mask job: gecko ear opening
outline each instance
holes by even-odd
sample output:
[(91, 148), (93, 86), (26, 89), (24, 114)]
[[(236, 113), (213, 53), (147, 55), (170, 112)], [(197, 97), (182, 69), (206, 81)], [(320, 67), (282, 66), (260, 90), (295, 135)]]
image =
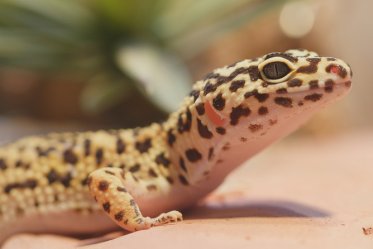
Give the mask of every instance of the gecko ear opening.
[(261, 63), (258, 67), (262, 76), (263, 79), (269, 83), (277, 83), (282, 82), (288, 79), (291, 75), (294, 70), (293, 69), (293, 65), (287, 60), (281, 57), (273, 57)]

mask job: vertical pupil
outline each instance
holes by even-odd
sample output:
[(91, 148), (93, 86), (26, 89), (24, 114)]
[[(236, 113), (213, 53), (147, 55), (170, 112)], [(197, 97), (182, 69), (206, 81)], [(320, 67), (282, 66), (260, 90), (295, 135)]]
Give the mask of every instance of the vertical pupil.
[(264, 75), (269, 79), (279, 79), (285, 76), (290, 72), (290, 68), (288, 67), (286, 63), (280, 62), (271, 62), (273, 63), (268, 63), (268, 64), (264, 66), (263, 71)]

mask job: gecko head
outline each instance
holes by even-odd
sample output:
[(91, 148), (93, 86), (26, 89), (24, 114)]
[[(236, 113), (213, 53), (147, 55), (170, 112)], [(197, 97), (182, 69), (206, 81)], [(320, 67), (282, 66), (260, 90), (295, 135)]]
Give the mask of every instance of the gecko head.
[[(194, 91), (194, 106), (202, 123), (210, 130), (220, 131), (226, 133), (233, 130), (237, 138), (244, 140), (248, 137), (264, 136), (270, 131), (286, 134), (295, 129), (315, 112), (349, 92), (351, 85), (352, 72), (348, 64), (337, 58), (320, 56), (314, 52), (303, 50), (287, 50), (289, 51), (271, 53), (252, 60), (246, 60), (218, 69), (207, 75), (205, 79), (195, 84)], [(278, 129), (272, 128), (278, 125)]]

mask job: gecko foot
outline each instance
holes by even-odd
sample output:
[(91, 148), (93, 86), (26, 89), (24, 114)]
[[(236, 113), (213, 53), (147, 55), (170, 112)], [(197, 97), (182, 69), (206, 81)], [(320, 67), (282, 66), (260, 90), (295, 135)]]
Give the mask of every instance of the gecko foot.
[(158, 217), (154, 218), (151, 225), (153, 226), (157, 226), (171, 223), (175, 223), (183, 220), (182, 214), (179, 212), (174, 210), (169, 212), (160, 214)]

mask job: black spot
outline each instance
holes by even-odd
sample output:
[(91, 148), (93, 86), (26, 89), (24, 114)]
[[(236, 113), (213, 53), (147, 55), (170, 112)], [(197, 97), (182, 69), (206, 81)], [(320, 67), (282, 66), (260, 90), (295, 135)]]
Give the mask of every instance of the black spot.
[(221, 135), (224, 135), (226, 132), (225, 128), (221, 127), (217, 127), (216, 130), (217, 133)]
[(193, 148), (191, 149), (186, 150), (185, 154), (187, 158), (190, 162), (195, 162), (201, 159), (202, 159), (202, 155), (201, 154), (197, 149)]
[(298, 87), (302, 85), (302, 80), (295, 78), (290, 80), (287, 82), (287, 85), (290, 87)]
[(199, 91), (197, 90), (192, 90), (189, 95), (193, 97), (193, 101), (195, 102), (199, 96)]
[(108, 213), (110, 213), (110, 206), (111, 208), (110, 202), (105, 202), (105, 204), (104, 202), (102, 206), (104, 210), (105, 211)]
[(237, 125), (239, 120), (241, 117), (245, 117), (249, 116), (251, 112), (249, 108), (247, 107), (243, 107), (242, 105), (238, 105), (240, 106), (234, 107), (232, 108), (232, 112), (230, 114), (230, 124), (233, 125)]
[(256, 81), (261, 78), (261, 76), (259, 70), (257, 66), (250, 66), (248, 69), (249, 77), (250, 75), (250, 80), (254, 82), (255, 81)]
[(95, 155), (96, 161), (97, 164), (100, 165), (102, 163), (104, 155), (104, 152), (102, 148), (98, 148), (96, 151)]
[(230, 86), (229, 89), (231, 92), (235, 92), (240, 88), (244, 87), (245, 83), (245, 81), (243, 80), (235, 80), (237, 81), (233, 81)]
[(264, 94), (266, 93), (262, 94), (258, 93), (258, 91), (257, 90), (253, 90), (255, 91), (247, 92), (244, 94), (245, 99), (250, 98), (248, 97), (254, 96), (260, 103), (264, 102), (268, 99), (269, 95), (270, 94)]
[(262, 129), (263, 127), (263, 125), (259, 124), (251, 124), (250, 123), (249, 128), (251, 132), (255, 132)]
[(208, 127), (201, 122), (200, 119), (197, 118), (197, 123), (198, 131), (201, 137), (204, 138), (209, 139), (213, 137), (213, 135), (208, 128)]
[(122, 221), (124, 215), (124, 211), (122, 211), (124, 210), (120, 211), (114, 215), (115, 220), (119, 222)]
[(189, 185), (189, 184), (187, 180), (183, 175), (179, 175), (179, 179), (182, 184), (185, 185)]
[(149, 138), (145, 139), (144, 141), (140, 142), (141, 141), (136, 142), (135, 146), (137, 150), (141, 153), (146, 153), (151, 148), (152, 144), (151, 139)]
[(304, 99), (310, 101), (315, 102), (321, 99), (322, 98), (322, 94), (314, 93), (315, 94), (311, 94), (304, 97)]
[(70, 164), (74, 165), (78, 162), (78, 158), (72, 150), (73, 149), (69, 149), (65, 150), (63, 154), (64, 162)]
[(91, 152), (91, 141), (89, 139), (85, 139), (84, 142), (84, 154), (85, 156), (89, 156)]
[(292, 62), (297, 62), (298, 60), (299, 59), (293, 56), (289, 53), (287, 53), (273, 52), (275, 53), (271, 53), (265, 56), (264, 60), (274, 57), (281, 57), (286, 59)]
[(181, 156), (179, 159), (179, 165), (181, 169), (185, 172), (187, 172), (187, 169), (183, 158)]
[(105, 173), (110, 175), (115, 176), (115, 172), (114, 174), (113, 172), (108, 170), (104, 170)]
[(0, 169), (3, 170), (7, 169), (7, 165), (4, 159), (0, 159)]
[(297, 71), (299, 73), (309, 74), (313, 74), (313, 73), (317, 72), (318, 66), (317, 68), (318, 63), (322, 60), (319, 58), (308, 58), (307, 61), (310, 62), (308, 66), (303, 66), (298, 68)]
[(202, 103), (198, 103), (200, 104), (196, 105), (196, 108), (198, 115), (203, 115), (205, 112), (204, 103), (200, 102)]
[(176, 140), (176, 138), (172, 131), (172, 129), (170, 129), (169, 131), (168, 129), (167, 136), (167, 141), (169, 145), (170, 146), (174, 145), (173, 144)]
[(151, 168), (151, 169), (148, 170), (148, 174), (150, 177), (154, 177), (154, 178), (158, 177), (158, 175), (155, 171), (155, 170)]
[(221, 93), (219, 94), (213, 99), (212, 103), (215, 109), (220, 111), (224, 109), (225, 105), (225, 99), (223, 98)]
[(335, 84), (333, 80), (330, 79), (326, 81), (325, 84), (325, 92), (328, 92), (329, 93), (333, 91), (334, 85)]
[(286, 88), (279, 88), (281, 89), (277, 89), (276, 92), (276, 93), (280, 94), (284, 94), (288, 92)]
[(292, 100), (291, 98), (283, 97), (276, 97), (274, 100), (276, 104), (277, 104), (284, 107), (291, 108), (292, 106)]
[(125, 150), (125, 145), (122, 139), (120, 138), (118, 138), (116, 144), (116, 150), (117, 154), (122, 154)]
[(175, 181), (171, 178), (173, 177), (167, 176), (166, 179), (168, 183), (172, 185), (174, 182)]
[(261, 106), (258, 110), (258, 114), (261, 115), (266, 115), (268, 112), (268, 108), (264, 106)]
[(214, 154), (214, 148), (212, 147), (210, 147), (208, 153), (208, 159), (209, 161), (213, 158)]
[(220, 76), (219, 74), (212, 72), (208, 73), (204, 78), (204, 80), (212, 79), (217, 78)]
[(100, 181), (98, 185), (98, 189), (101, 191), (107, 191), (108, 187), (109, 187), (109, 183), (107, 181), (103, 180), (101, 181)]
[(185, 113), (185, 115), (186, 117), (184, 122), (182, 113), (179, 114), (178, 121), (177, 126), (178, 124), (178, 132), (181, 133), (189, 131), (191, 129), (192, 121), (192, 115), (189, 109), (188, 107)]
[(309, 82), (310, 89), (317, 89), (319, 87), (318, 82), (318, 80), (313, 80)]
[(135, 165), (129, 168), (129, 171), (132, 173), (134, 173), (140, 170), (140, 164), (135, 164)]
[(170, 165), (170, 161), (169, 159), (165, 157), (164, 153), (160, 153), (155, 159), (155, 162), (158, 164), (160, 164), (166, 167), (168, 167)]
[(117, 191), (122, 192), (127, 192), (127, 190), (125, 188), (121, 187), (117, 187)]
[(203, 92), (204, 90), (204, 94), (205, 96), (209, 93), (214, 92), (217, 88), (217, 86), (209, 82), (204, 86)]
[(55, 170), (53, 168), (52, 171), (51, 169), (47, 175), (47, 177), (49, 184), (50, 184), (59, 180), (59, 176)]
[(148, 191), (156, 191), (157, 190), (157, 186), (153, 184), (151, 184), (146, 187)]

